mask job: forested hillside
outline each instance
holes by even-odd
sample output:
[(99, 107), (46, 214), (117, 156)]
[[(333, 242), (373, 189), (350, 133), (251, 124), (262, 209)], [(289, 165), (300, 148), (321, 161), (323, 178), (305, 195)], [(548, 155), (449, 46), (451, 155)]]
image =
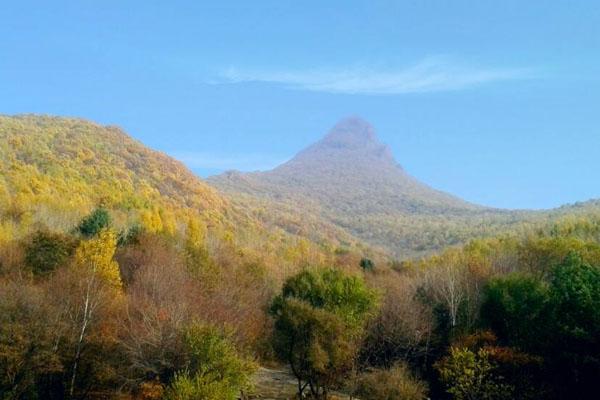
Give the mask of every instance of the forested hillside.
[[(46, 223), (61, 227), (67, 227), (91, 209), (101, 203), (107, 207), (118, 209), (125, 213), (134, 213), (129, 218), (138, 217), (143, 225), (150, 230), (175, 232), (178, 228), (176, 219), (186, 214), (199, 216), (214, 223), (224, 222), (228, 203), (211, 188), (199, 180), (180, 163), (160, 153), (149, 150), (116, 127), (104, 127), (83, 120), (35, 116), (22, 116), (14, 117), (0, 116), (1, 207), (9, 216), (19, 219), (22, 228), (28, 223)], [(9, 233), (10, 226), (3, 225), (4, 236)]]
[(120, 231), (138, 227), (152, 233), (162, 233), (175, 236), (185, 236), (191, 224), (205, 236), (208, 245), (217, 248), (223, 243), (230, 243), (242, 252), (248, 261), (260, 260), (279, 269), (298, 264), (301, 255), (312, 254), (312, 259), (331, 260), (341, 247), (346, 252), (359, 247), (358, 241), (342, 231), (315, 218), (295, 219), (292, 212), (286, 220), (277, 221), (287, 229), (282, 229), (261, 218), (266, 212), (266, 208), (243, 208), (229, 201), (189, 171), (184, 165), (162, 153), (150, 150), (118, 128), (101, 126), (84, 120), (43, 116), (26, 115), (13, 117), (0, 115), (0, 210), (2, 217), (0, 224), (0, 241), (7, 241), (27, 235), (36, 229), (47, 228), (53, 231), (68, 231), (83, 217), (99, 206), (109, 209), (114, 217), (115, 229)]

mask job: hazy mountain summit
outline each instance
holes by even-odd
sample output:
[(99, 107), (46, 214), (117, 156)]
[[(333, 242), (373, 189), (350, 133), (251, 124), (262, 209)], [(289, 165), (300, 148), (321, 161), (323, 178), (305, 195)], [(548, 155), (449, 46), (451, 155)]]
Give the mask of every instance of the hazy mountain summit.
[(389, 148), (380, 142), (373, 127), (365, 121), (357, 117), (351, 117), (339, 121), (323, 139), (300, 152), (292, 160), (281, 167), (298, 164), (307, 168), (326, 167), (326, 166), (339, 167), (335, 164), (352, 164), (359, 163), (362, 168), (376, 169), (385, 167), (396, 168), (396, 163)]
[(235, 189), (270, 196), (288, 198), (300, 195), (318, 202), (320, 206), (334, 210), (341, 208), (363, 215), (401, 212), (412, 213), (428, 213), (455, 212), (478, 209), (479, 208), (448, 194), (433, 189), (411, 177), (396, 161), (389, 147), (380, 142), (373, 127), (367, 122), (357, 117), (350, 117), (340, 121), (319, 141), (298, 153), (293, 159), (270, 171), (244, 174), (232, 173), (209, 179), (211, 182), (224, 189)]

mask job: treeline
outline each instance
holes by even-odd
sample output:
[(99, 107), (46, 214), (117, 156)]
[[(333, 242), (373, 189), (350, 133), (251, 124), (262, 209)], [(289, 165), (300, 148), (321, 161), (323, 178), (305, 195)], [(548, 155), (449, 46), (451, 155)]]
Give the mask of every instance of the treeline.
[(392, 263), (340, 253), (328, 268), (309, 256), (294, 269), (273, 275), (273, 267), (249, 260), (229, 241), (210, 239), (201, 225), (190, 221), (183, 235), (151, 232), (136, 224), (123, 228), (106, 209), (98, 208), (65, 233), (41, 228), (24, 237), (2, 243), (0, 251), (0, 399), (231, 399), (252, 397), (252, 375), (261, 363), (279, 361), (288, 365), (297, 379), (297, 391), (305, 398), (326, 399), (336, 391), (365, 400), (394, 399), (560, 399), (590, 398), (600, 371), (600, 219), (573, 218), (528, 235), (479, 240), (423, 260)]

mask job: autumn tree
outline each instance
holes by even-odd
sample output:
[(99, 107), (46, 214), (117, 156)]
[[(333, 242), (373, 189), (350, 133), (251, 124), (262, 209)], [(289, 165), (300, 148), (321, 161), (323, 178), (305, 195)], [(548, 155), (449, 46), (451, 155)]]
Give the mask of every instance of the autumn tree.
[(417, 366), (422, 365), (425, 361), (433, 344), (432, 338), (434, 325), (433, 313), (431, 309), (418, 300), (416, 284), (411, 278), (394, 274), (386, 274), (372, 281), (383, 293), (381, 306), (376, 316), (368, 323), (366, 338), (361, 353), (361, 361), (370, 366), (390, 368), (398, 362), (407, 362)]
[(82, 354), (92, 325), (98, 321), (100, 309), (118, 297), (121, 287), (121, 282), (118, 264), (113, 259), (115, 253), (117, 240), (115, 233), (107, 229), (99, 231), (97, 237), (81, 242), (75, 253), (74, 272), (75, 278), (73, 284), (74, 296), (67, 309), (75, 332), (75, 347), (68, 387), (69, 397), (74, 397)]
[(485, 348), (481, 348), (475, 351), (467, 348), (451, 347), (449, 355), (440, 361), (437, 365), (441, 381), (446, 385), (447, 391), (455, 400), (494, 400), (511, 399), (513, 388), (502, 381), (502, 377), (496, 374), (497, 366), (492, 359), (490, 350)]
[(55, 311), (46, 301), (43, 291), (24, 282), (0, 282), (0, 398), (10, 400), (44, 397), (42, 383), (46, 377), (62, 372), (62, 366), (56, 346), (55, 335), (55, 327), (52, 318)]
[(192, 279), (181, 255), (165, 239), (151, 235), (145, 235), (138, 245), (126, 250), (126, 254), (121, 254), (120, 260), (127, 268), (128, 282), (125, 314), (119, 332), (119, 340), (126, 353), (130, 363), (127, 367), (126, 385), (133, 389), (156, 382), (162, 385), (168, 385), (177, 370), (184, 369), (185, 357), (182, 338), (180, 333), (193, 318), (197, 304), (201, 301), (202, 293)]

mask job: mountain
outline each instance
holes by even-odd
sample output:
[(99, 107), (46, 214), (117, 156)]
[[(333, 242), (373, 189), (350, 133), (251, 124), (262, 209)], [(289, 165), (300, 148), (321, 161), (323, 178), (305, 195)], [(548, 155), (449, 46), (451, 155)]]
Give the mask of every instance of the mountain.
[(104, 126), (81, 119), (34, 115), (0, 116), (0, 243), (20, 238), (41, 227), (57, 231), (69, 231), (86, 215), (100, 204), (110, 210), (117, 229), (121, 230), (133, 225), (139, 225), (151, 232), (182, 236), (186, 235), (190, 221), (197, 221), (209, 235), (209, 244), (220, 247), (222, 242), (233, 245), (237, 255), (243, 255), (249, 260), (258, 259), (279, 268), (287, 263), (298, 263), (301, 256), (311, 254), (314, 259), (330, 260), (341, 239), (352, 248), (358, 241), (336, 227), (326, 225), (315, 219), (310, 224), (310, 238), (300, 229), (288, 229), (299, 221), (293, 218), (288, 219), (286, 231), (261, 217), (265, 210), (240, 206), (201, 180), (180, 162), (164, 154), (148, 148), (116, 127)]
[(369, 244), (402, 258), (423, 255), (450, 245), (460, 244), (473, 237), (485, 236), (519, 228), (544, 218), (545, 213), (493, 209), (469, 203), (453, 195), (436, 190), (410, 176), (395, 160), (390, 148), (380, 142), (372, 126), (360, 118), (352, 117), (341, 120), (321, 140), (298, 153), (294, 158), (270, 171), (246, 173), (232, 171), (207, 179), (210, 183), (233, 199), (248, 206), (257, 201), (270, 202), (271, 218), (295, 212), (308, 218), (313, 215)]
[(599, 202), (583, 203), (546, 212), (503, 211), (478, 206), (426, 186), (409, 175), (397, 164), (388, 148), (379, 142), (372, 127), (360, 119), (351, 118), (338, 123), (324, 139), (301, 152), (293, 159), (272, 171), (252, 173), (229, 172), (205, 181), (197, 177), (180, 162), (148, 148), (117, 127), (105, 126), (81, 119), (34, 115), (0, 116), (0, 243), (24, 236), (39, 228), (68, 231), (95, 207), (102, 205), (111, 211), (117, 230), (137, 224), (152, 232), (184, 236), (191, 220), (198, 221), (209, 233), (211, 245), (218, 246), (224, 241), (233, 245), (247, 259), (258, 259), (276, 268), (308, 262), (327, 263), (346, 258), (365, 256), (383, 259), (388, 255), (405, 258), (427, 254), (447, 246), (463, 243), (471, 238), (517, 230), (526, 230), (567, 215), (581, 216), (600, 208)]
[[(329, 209), (335, 208), (346, 209), (357, 215), (372, 215), (393, 210), (410, 214), (449, 212), (456, 213), (481, 209), (458, 198), (431, 188), (421, 183), (406, 173), (400, 165), (395, 161), (390, 149), (379, 141), (372, 126), (358, 118), (354, 117), (345, 119), (336, 124), (323, 139), (302, 151), (291, 160), (269, 172), (249, 174), (243, 176), (247, 179), (269, 188), (278, 196), (304, 196)], [(229, 181), (233, 180), (240, 175), (229, 174)], [(217, 184), (224, 181), (218, 179), (209, 181)]]

